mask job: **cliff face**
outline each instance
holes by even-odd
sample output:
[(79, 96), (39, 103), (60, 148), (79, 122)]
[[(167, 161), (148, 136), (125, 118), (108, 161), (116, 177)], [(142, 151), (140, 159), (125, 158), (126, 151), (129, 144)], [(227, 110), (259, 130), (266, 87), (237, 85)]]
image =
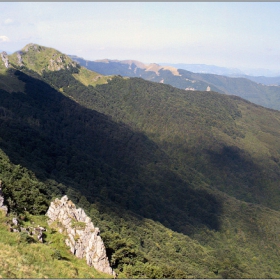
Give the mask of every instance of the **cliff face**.
[(60, 199), (62, 200), (56, 199), (51, 204), (46, 214), (50, 219), (48, 224), (56, 223), (60, 232), (66, 233), (68, 237), (65, 242), (70, 248), (71, 252), (79, 258), (86, 258), (87, 264), (102, 272), (115, 276), (115, 274), (110, 266), (106, 253), (106, 250), (103, 242), (99, 234), (99, 228), (94, 227), (94, 226), (90, 219), (80, 207), (78, 210), (71, 200), (68, 200), (68, 196), (64, 196)]
[(4, 204), (4, 197), (2, 191), (2, 182), (0, 179), (0, 210), (2, 210), (5, 214), (6, 215), (8, 211), (7, 205), (6, 207)]
[(1, 58), (4, 63), (4, 64), (6, 68), (9, 68), (9, 63), (8, 56), (6, 52), (2, 52), (1, 54)]

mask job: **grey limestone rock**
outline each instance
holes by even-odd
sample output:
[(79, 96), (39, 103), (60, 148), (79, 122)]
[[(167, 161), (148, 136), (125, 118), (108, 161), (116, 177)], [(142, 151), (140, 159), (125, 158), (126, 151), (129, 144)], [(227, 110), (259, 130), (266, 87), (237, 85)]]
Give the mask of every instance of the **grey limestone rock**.
[(31, 235), (32, 235), (36, 236), (39, 242), (43, 242), (43, 232), (47, 230), (46, 229), (38, 225), (37, 227), (31, 229)]
[(18, 63), (20, 67), (21, 66), (23, 65), (22, 60), (22, 56), (21, 55), (22, 53), (21, 52), (17, 52)]
[(7, 53), (4, 51), (1, 53), (2, 62), (3, 61), (6, 68), (9, 68), (9, 62)]
[(13, 217), (12, 222), (15, 226), (18, 226), (18, 220), (15, 218), (14, 219)]
[(67, 236), (65, 241), (66, 245), (70, 247), (70, 251), (79, 258), (86, 258), (87, 264), (102, 272), (115, 276), (115, 273), (110, 266), (103, 241), (99, 235), (99, 228), (95, 228), (90, 218), (86, 214), (83, 209), (79, 208), (77, 209), (75, 205), (67, 196), (63, 196), (60, 200), (56, 199), (52, 202), (46, 214), (49, 218), (49, 224), (55, 223), (56, 221), (60, 232), (64, 232)]
[(7, 205), (6, 207), (4, 204), (4, 198), (2, 190), (2, 182), (0, 179), (0, 208), (5, 214), (6, 216), (8, 211)]

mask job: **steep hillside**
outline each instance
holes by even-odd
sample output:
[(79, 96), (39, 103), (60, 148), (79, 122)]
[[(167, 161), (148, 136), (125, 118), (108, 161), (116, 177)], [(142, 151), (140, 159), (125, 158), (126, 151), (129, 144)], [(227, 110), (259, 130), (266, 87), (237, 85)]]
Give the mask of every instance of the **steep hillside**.
[(55, 229), (48, 226), (44, 216), (33, 216), (29, 214), (24, 216), (25, 220), (21, 222), (21, 226), (27, 227), (33, 225), (34, 223), (43, 225), (47, 231), (44, 234), (44, 243), (38, 242), (33, 238), (22, 232), (9, 232), (6, 224), (12, 217), (3, 217), (1, 210), (0, 213), (0, 272), (1, 278), (10, 279), (18, 278), (22, 279), (27, 278), (40, 278), (38, 279), (51, 278), (114, 278), (107, 274), (98, 272), (94, 268), (87, 266), (84, 260), (78, 259), (71, 254), (64, 243), (64, 236), (56, 231)]
[(244, 75), (243, 77), (245, 78), (253, 81), (260, 84), (272, 86), (280, 86), (280, 77), (278, 76), (273, 77), (257, 76), (252, 76)]
[[(248, 77), (240, 78), (235, 78), (212, 74), (195, 73), (185, 70), (172, 67), (156, 65), (158, 67), (144, 66), (138, 67), (135, 63), (129, 64), (125, 61), (114, 61), (106, 60), (106, 62), (102, 61), (88, 61), (74, 56), (70, 56), (77, 62), (90, 70), (99, 72), (105, 75), (109, 75), (117, 74), (130, 77), (141, 77), (147, 80), (171, 85), (181, 89), (205, 91), (209, 87), (213, 91), (241, 97), (254, 103), (266, 107), (279, 110), (280, 108), (280, 86), (277, 86), (277, 77), (273, 80), (252, 78)], [(262, 80), (264, 84), (270, 81), (274, 81), (274, 86), (262, 85)]]
[[(147, 80), (171, 85), (177, 87), (181, 89), (200, 90), (206, 90), (209, 84), (202, 81), (187, 78), (181, 75), (176, 68), (168, 66), (161, 66), (154, 63), (146, 65), (140, 62), (136, 61), (127, 61), (107, 60), (91, 61), (85, 60), (76, 56), (69, 56), (76, 62), (90, 70), (95, 71), (104, 75), (119, 75), (127, 77), (140, 77)], [(218, 88), (212, 85), (211, 89), (220, 92)]]
[(14, 67), (22, 69), (26, 68), (35, 72), (41, 75), (45, 71), (57, 71), (66, 69), (71, 72), (76, 79), (87, 86), (90, 85), (94, 86), (98, 84), (106, 83), (108, 77), (104, 77), (104, 76), (92, 71), (88, 71), (79, 65), (71, 59), (66, 55), (52, 48), (47, 48), (33, 43), (27, 45), (20, 51), (13, 54), (8, 57), (10, 65)]
[[(90, 72), (67, 60), (61, 69), (47, 68), (30, 68), (12, 63), (11, 57), (11, 65), (7, 70), (3, 65), (0, 77), (0, 156), (0, 171), (8, 206), (18, 213), (44, 214), (51, 199), (66, 194), (89, 214), (93, 221), (100, 229), (112, 267), (121, 277), (156, 278), (276, 278), (280, 276), (279, 266), (280, 194), (278, 186), (280, 174), (279, 166), (280, 150), (280, 113), (253, 104), (240, 98), (212, 92), (180, 90), (165, 84), (154, 83), (138, 78), (104, 77), (104, 84), (93, 86), (79, 79), (75, 75), (92, 76)], [(31, 56), (28, 49), (25, 54), (26, 59)], [(37, 47), (34, 64), (39, 53)], [(48, 58), (41, 64), (48, 65)]]
[[(202, 81), (207, 82), (214, 85), (219, 88), (219, 90), (223, 91), (224, 93), (238, 96), (248, 100), (256, 104), (264, 106), (270, 108), (280, 110), (280, 86), (268, 86), (256, 83), (248, 79), (242, 78), (231, 78), (223, 76), (208, 74), (192, 74), (192, 78), (201, 80)], [(183, 70), (180, 70), (180, 74), (184, 72)]]
[[(86, 106), (113, 117), (114, 121), (128, 124), (133, 130), (145, 134), (163, 150), (166, 155), (171, 158), (177, 169), (182, 170), (189, 178), (188, 167), (193, 168), (208, 179), (217, 188), (228, 189), (231, 194), (235, 193), (238, 198), (248, 199), (252, 202), (264, 201), (268, 205), (278, 208), (279, 198), (277, 179), (279, 175), (278, 165), (279, 151), (279, 115), (277, 111), (267, 110), (238, 98), (227, 96), (212, 92), (195, 92), (178, 90), (168, 86), (147, 82), (141, 79), (129, 79), (115, 78), (106, 85), (97, 87), (97, 92), (93, 95), (81, 95), (65, 89), (65, 93)], [(267, 189), (271, 190), (264, 198), (263, 193)], [(265, 175), (260, 171), (266, 168)], [(63, 72), (61, 77), (63, 81)], [(263, 179), (268, 175), (267, 179)]]

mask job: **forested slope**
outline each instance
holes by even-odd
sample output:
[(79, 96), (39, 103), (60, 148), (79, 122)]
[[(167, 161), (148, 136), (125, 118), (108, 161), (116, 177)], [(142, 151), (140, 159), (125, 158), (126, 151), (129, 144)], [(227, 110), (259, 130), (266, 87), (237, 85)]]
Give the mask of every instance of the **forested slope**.
[[(0, 77), (0, 146), (1, 150), (0, 167), (4, 193), (7, 197), (8, 206), (19, 213), (26, 210), (33, 214), (43, 214), (52, 198), (66, 194), (92, 217), (94, 224), (100, 227), (111, 264), (120, 277), (161, 278), (278, 278), (280, 274), (278, 266), (280, 221), (279, 202), (279, 153), (280, 113), (251, 103), (240, 98), (214, 92), (188, 91), (177, 89), (172, 86), (149, 82), (139, 78), (103, 77), (100, 85), (93, 82), (96, 76), (77, 66), (48, 70), (48, 58), (44, 63), (44, 69), (29, 67), (30, 58), (28, 50), (22, 53), (22, 65), (13, 64), (7, 71), (3, 68)], [(36, 59), (36, 50), (31, 59)]]
[[(156, 67), (142, 66), (141, 62), (125, 61), (114, 61), (110, 60), (102, 61), (90, 61), (74, 56), (69, 56), (81, 65), (93, 71), (96, 71), (104, 75), (119, 75), (131, 77), (140, 77), (147, 80), (171, 85), (181, 89), (204, 91), (209, 87), (213, 91), (231, 95), (236, 95), (256, 104), (269, 108), (280, 110), (280, 85), (271, 86), (259, 84), (263, 82), (265, 84), (269, 78), (256, 77), (252, 79), (253, 77), (236, 78), (213, 74), (194, 73), (183, 69), (178, 69), (168, 70), (168, 67), (164, 66), (156, 65)], [(273, 80), (276, 81), (277, 77)], [(157, 71), (154, 69), (160, 69)]]

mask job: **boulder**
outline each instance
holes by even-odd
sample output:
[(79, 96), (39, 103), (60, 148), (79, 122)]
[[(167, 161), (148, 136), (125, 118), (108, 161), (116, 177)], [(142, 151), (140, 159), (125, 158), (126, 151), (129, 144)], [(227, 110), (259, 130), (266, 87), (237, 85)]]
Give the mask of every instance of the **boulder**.
[(115, 276), (115, 273), (110, 266), (106, 253), (106, 249), (102, 240), (99, 234), (100, 234), (99, 228), (95, 228), (90, 218), (86, 214), (83, 209), (79, 208), (77, 209), (75, 205), (67, 196), (63, 196), (60, 200), (56, 198), (51, 204), (46, 214), (49, 218), (48, 224), (56, 222), (60, 232), (64, 232), (67, 236), (65, 242), (68, 247), (70, 247), (70, 251), (78, 258), (85, 258), (89, 266), (92, 266), (99, 271)]

